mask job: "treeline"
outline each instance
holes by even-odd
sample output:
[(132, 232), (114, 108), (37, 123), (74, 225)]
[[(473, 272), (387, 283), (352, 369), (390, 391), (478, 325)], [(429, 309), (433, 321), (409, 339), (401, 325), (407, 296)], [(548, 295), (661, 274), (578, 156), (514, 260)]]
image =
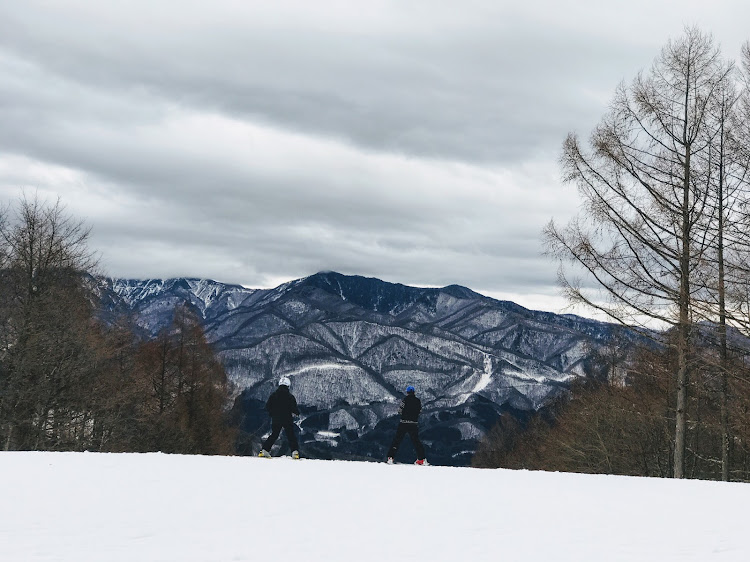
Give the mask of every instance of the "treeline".
[(177, 307), (171, 327), (152, 340), (141, 339), (127, 317), (115, 318), (103, 313), (96, 257), (88, 247), (89, 229), (66, 214), (60, 202), (51, 205), (34, 198), (23, 198), (14, 206), (2, 209), (0, 220), (0, 450), (145, 451), (216, 454), (233, 452), (233, 438), (223, 416), (227, 392), (227, 376), (206, 340), (198, 318), (186, 307)]
[[(524, 421), (505, 413), (480, 444), (473, 460), (473, 466), (657, 477), (671, 477), (674, 473), (674, 434), (676, 398), (675, 372), (677, 360), (673, 345), (642, 345), (632, 349), (630, 355), (600, 357), (601, 362), (594, 371), (600, 375), (578, 380), (568, 394)], [(692, 375), (688, 386), (685, 477), (718, 480), (723, 478), (723, 378), (717, 366), (709, 327), (704, 327), (693, 355)], [(729, 443), (727, 468), (730, 480), (750, 482), (750, 369), (746, 360), (750, 348), (746, 345), (732, 349), (731, 359), (733, 376), (729, 378), (728, 432), (732, 437)]]
[[(711, 36), (691, 27), (679, 39), (668, 42), (649, 69), (618, 88), (608, 110), (586, 144), (573, 133), (565, 140), (561, 161), (564, 180), (576, 186), (583, 202), (581, 214), (561, 228), (552, 220), (544, 232), (548, 255), (559, 261), (559, 281), (572, 304), (586, 306), (655, 340), (648, 361), (640, 353), (623, 388), (599, 383), (598, 388), (579, 388), (550, 429), (539, 425), (548, 456), (574, 469), (688, 477), (748, 478), (743, 467), (746, 455), (747, 349), (732, 343), (731, 333), (750, 335), (750, 43), (744, 44), (740, 66), (725, 59)], [(589, 430), (601, 450), (585, 461), (580, 460), (595, 443), (577, 441)], [(634, 451), (633, 431), (645, 432)]]

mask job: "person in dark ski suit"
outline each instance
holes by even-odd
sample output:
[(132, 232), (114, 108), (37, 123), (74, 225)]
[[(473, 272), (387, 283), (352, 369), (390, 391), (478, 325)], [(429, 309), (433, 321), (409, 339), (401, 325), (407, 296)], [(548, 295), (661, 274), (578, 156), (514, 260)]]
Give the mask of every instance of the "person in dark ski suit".
[(404, 436), (408, 433), (417, 453), (417, 460), (415, 464), (422, 465), (428, 464), (425, 458), (425, 451), (418, 434), (418, 418), (422, 408), (421, 401), (416, 397), (414, 387), (410, 385), (406, 388), (406, 395), (399, 406), (400, 422), (388, 453), (388, 463), (392, 464), (397, 451)]
[(299, 411), (297, 401), (290, 391), (290, 379), (284, 375), (280, 380), (278, 388), (271, 394), (266, 404), (266, 409), (271, 417), (272, 421), (272, 430), (270, 434), (263, 444), (259, 456), (268, 458), (272, 457), (269, 452), (283, 429), (292, 451), (292, 458), (299, 459), (298, 442), (294, 429), (293, 416), (299, 416)]

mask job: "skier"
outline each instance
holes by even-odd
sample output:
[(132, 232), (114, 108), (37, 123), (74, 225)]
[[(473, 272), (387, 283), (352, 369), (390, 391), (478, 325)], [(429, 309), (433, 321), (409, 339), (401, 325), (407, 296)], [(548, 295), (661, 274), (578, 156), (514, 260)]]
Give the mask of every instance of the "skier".
[(404, 436), (408, 433), (417, 453), (418, 458), (414, 464), (421, 465), (428, 465), (425, 456), (425, 451), (418, 434), (418, 417), (422, 408), (421, 401), (415, 396), (415, 388), (409, 384), (406, 389), (406, 395), (402, 401), (399, 408), (400, 420), (396, 433), (389, 450), (387, 460), (388, 464), (393, 464), (395, 455)]
[(294, 430), (293, 416), (299, 416), (298, 406), (295, 398), (290, 391), (290, 386), (291, 382), (288, 376), (282, 376), (279, 382), (279, 386), (271, 395), (266, 404), (266, 409), (270, 415), (272, 420), (272, 429), (271, 433), (262, 446), (259, 457), (271, 458), (270, 450), (283, 429), (292, 451), (292, 458), (299, 459), (298, 442)]

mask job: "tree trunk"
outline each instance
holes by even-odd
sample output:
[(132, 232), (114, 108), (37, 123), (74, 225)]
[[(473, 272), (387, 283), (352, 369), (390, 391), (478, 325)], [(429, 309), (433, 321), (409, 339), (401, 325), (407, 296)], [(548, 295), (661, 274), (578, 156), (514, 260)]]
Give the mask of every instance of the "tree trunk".
[(11, 450), (11, 446), (13, 439), (14, 427), (14, 423), (8, 423), (7, 428), (7, 436), (5, 441), (3, 450), (7, 452)]
[[(674, 478), (685, 478), (685, 455), (687, 400), (690, 296), (690, 266), (691, 262), (690, 247), (691, 238), (690, 225), (690, 217), (691, 203), (690, 199), (691, 167), (691, 146), (687, 136), (688, 89), (685, 91), (685, 112), (683, 134), (683, 145), (685, 149), (683, 172), (682, 226), (681, 239), (680, 274), (680, 284), (678, 301), (679, 311), (678, 336), (678, 370), (676, 383), (677, 392), (674, 461)], [(690, 74), (688, 70), (688, 79)]]
[(726, 314), (725, 266), (724, 261), (724, 233), (725, 223), (724, 219), (725, 205), (724, 199), (725, 163), (724, 158), (725, 142), (725, 106), (727, 100), (723, 100), (720, 124), (719, 147), (719, 171), (717, 201), (719, 205), (718, 210), (718, 246), (717, 250), (718, 268), (719, 327), (721, 391), (721, 410), (720, 417), (721, 433), (722, 481), (729, 481), (729, 423), (728, 400), (728, 360)]
[(674, 478), (684, 478), (685, 444), (686, 439), (687, 395), (688, 368), (687, 363), (687, 338), (688, 328), (687, 323), (681, 323), (679, 328), (678, 353), (677, 394), (675, 435), (674, 460)]

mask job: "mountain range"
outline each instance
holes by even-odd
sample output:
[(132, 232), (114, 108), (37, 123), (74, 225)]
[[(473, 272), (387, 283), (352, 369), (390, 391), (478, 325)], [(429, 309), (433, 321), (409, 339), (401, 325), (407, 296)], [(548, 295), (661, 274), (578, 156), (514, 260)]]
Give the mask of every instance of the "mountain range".
[[(571, 380), (594, 374), (598, 352), (612, 341), (617, 331), (613, 325), (575, 316), (529, 310), (511, 302), (495, 300), (458, 285), (437, 288), (422, 288), (332, 272), (323, 272), (270, 289), (253, 289), (200, 279), (137, 280), (109, 279), (105, 283), (112, 307), (129, 312), (146, 336), (154, 336), (170, 325), (176, 304), (188, 303), (202, 319), (205, 332), (224, 365), (233, 389), (233, 415), (246, 440), (246, 452), (258, 449), (261, 436), (269, 429), (263, 405), (283, 374), (290, 377), (301, 410), (300, 435), (302, 452), (309, 457), (383, 459), (398, 422), (397, 408), (407, 385), (414, 385), (423, 404), (420, 425), (429, 460), (435, 464), (468, 465), (481, 437), (505, 410), (521, 416), (540, 409), (567, 389)], [(406, 460), (413, 453), (407, 439), (399, 455)]]

